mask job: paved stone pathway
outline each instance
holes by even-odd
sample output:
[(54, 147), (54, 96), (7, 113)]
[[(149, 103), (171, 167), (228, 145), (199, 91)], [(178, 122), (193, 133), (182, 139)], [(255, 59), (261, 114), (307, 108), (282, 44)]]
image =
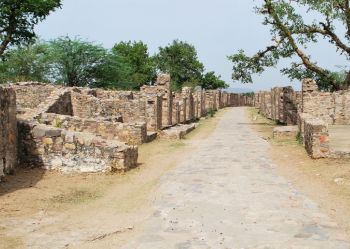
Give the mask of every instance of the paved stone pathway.
[(244, 114), (244, 108), (235, 108), (228, 111), (220, 122), (216, 130), (198, 149), (192, 156), (162, 178), (154, 208), (154, 214), (145, 222), (142, 234), (126, 245), (123, 249), (192, 249), (213, 248), (246, 249), (250, 248), (269, 249), (324, 249), (348, 249), (350, 245), (341, 229), (325, 214), (321, 212), (317, 204), (298, 191), (285, 179), (277, 175), (273, 169), (273, 165), (267, 155), (267, 142), (260, 138), (250, 129)]

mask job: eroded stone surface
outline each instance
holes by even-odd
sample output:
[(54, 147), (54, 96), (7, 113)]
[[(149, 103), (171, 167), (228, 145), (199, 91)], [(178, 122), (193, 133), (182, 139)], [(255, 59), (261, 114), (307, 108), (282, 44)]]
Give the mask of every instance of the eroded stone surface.
[(324, 249), (334, 248), (341, 249), (346, 249), (350, 247), (344, 233), (333, 220), (321, 211), (317, 204), (296, 189), (285, 179), (277, 175), (273, 165), (267, 154), (268, 143), (251, 131), (242, 108), (236, 108), (227, 112), (214, 133), (200, 145), (196, 152), (188, 159), (162, 178), (154, 205), (154, 213), (144, 224), (144, 232), (122, 249), (207, 248), (260, 248), (279, 249), (283, 248)]
[(16, 103), (16, 96), (14, 90), (10, 88), (0, 86), (0, 181), (3, 176), (12, 172), (17, 164), (17, 136)]

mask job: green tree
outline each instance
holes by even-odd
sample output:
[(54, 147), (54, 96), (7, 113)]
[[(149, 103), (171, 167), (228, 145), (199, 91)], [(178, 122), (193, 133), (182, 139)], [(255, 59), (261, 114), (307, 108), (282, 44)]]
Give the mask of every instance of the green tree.
[[(243, 50), (241, 50), (228, 58), (234, 63), (232, 79), (247, 83), (252, 82), (252, 74), (261, 74), (266, 68), (276, 66), (281, 59), (295, 57), (300, 60), (291, 64), (291, 67), (282, 69), (281, 72), (290, 78), (300, 80), (307, 77), (314, 78), (318, 83), (320, 87), (326, 90), (348, 89), (350, 85), (350, 72), (346, 71), (346, 77), (339, 77), (339, 73), (330, 70), (319, 66), (317, 62), (313, 61), (307, 51), (309, 45), (317, 43), (321, 39), (325, 39), (335, 46), (338, 53), (346, 56), (348, 61), (350, 57), (350, 13), (349, 0), (265, 0), (262, 4), (256, 8), (256, 12), (264, 16), (264, 20), (263, 25), (268, 26), (270, 29), (272, 44), (261, 50), (256, 54), (252, 56), (247, 56)], [(315, 13), (319, 20), (308, 23), (304, 20), (306, 15), (311, 12)], [(335, 25), (343, 25), (346, 31), (344, 35), (339, 35)]]
[(49, 65), (48, 48), (46, 43), (39, 43), (28, 46), (11, 49), (7, 52), (3, 62), (0, 65), (0, 83), (12, 82), (25, 81), (32, 81), (47, 82), (51, 80), (47, 78), (50, 69)]
[(61, 0), (1, 0), (0, 3), (0, 56), (2, 56), (7, 48), (12, 45), (28, 44), (33, 41), (36, 36), (34, 30), (35, 25), (46, 18), (49, 14), (57, 8), (61, 7)]
[(158, 70), (164, 73), (170, 73), (174, 87), (178, 89), (182, 87), (185, 82), (198, 81), (202, 78), (204, 67), (202, 63), (198, 59), (197, 51), (194, 46), (182, 41), (175, 40), (173, 43), (163, 48), (161, 46), (159, 49), (159, 53), (155, 56), (155, 60)]
[(113, 47), (112, 52), (117, 60), (128, 66), (131, 70), (129, 76), (126, 80), (133, 83), (133, 88), (139, 89), (141, 86), (150, 82), (155, 79), (156, 71), (155, 66), (153, 60), (149, 55), (148, 46), (142, 42), (134, 42), (128, 41), (130, 42), (121, 42), (117, 44)]
[(214, 73), (216, 72), (211, 71), (203, 75), (203, 77), (201, 81), (200, 82), (201, 87), (208, 90), (213, 89), (224, 89), (229, 87), (229, 85), (223, 80), (222, 80), (220, 75), (218, 76)]
[(71, 39), (68, 37), (64, 37), (49, 42), (50, 62), (51, 73), (50, 78), (55, 79), (55, 83), (64, 84), (68, 86), (91, 86), (95, 84), (97, 80), (98, 74), (100, 71), (101, 66), (105, 65), (107, 55), (107, 51), (103, 47), (77, 38)]
[(140, 88), (139, 84), (135, 83), (130, 76), (133, 75), (133, 68), (120, 57), (111, 52), (106, 55), (104, 63), (96, 69), (96, 81), (92, 85), (92, 87), (104, 88), (106, 89), (129, 90), (134, 90)]

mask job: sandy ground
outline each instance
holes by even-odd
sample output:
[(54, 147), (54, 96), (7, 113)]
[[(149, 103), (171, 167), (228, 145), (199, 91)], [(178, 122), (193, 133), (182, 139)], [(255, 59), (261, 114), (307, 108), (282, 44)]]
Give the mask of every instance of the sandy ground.
[(215, 128), (225, 110), (221, 110), (214, 118), (201, 121), (199, 127), (184, 140), (180, 141), (175, 141), (158, 140), (149, 144), (142, 145), (139, 149), (139, 168), (122, 175), (108, 174), (62, 175), (56, 172), (50, 172), (37, 169), (19, 170), (15, 175), (7, 177), (5, 182), (0, 183), (0, 248), (101, 248), (113, 244), (113, 248), (117, 248), (125, 243), (130, 237), (138, 233), (138, 224), (150, 215), (155, 193), (160, 177), (186, 158)]

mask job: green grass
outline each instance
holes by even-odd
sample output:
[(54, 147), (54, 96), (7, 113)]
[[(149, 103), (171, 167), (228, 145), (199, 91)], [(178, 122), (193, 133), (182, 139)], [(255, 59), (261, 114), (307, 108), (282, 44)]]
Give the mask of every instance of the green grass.
[(66, 204), (79, 204), (92, 200), (94, 200), (100, 197), (100, 194), (96, 191), (90, 191), (86, 189), (78, 188), (76, 189), (71, 189), (66, 193), (61, 194), (51, 197), (48, 201), (54, 204), (59, 204), (57, 205)]

